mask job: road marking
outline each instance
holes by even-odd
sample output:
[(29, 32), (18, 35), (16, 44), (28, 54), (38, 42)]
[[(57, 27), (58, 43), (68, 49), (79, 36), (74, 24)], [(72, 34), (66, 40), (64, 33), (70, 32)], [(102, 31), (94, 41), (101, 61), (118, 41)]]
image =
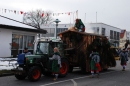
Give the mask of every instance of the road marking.
[(77, 86), (77, 83), (73, 80), (75, 79), (71, 79), (72, 83), (73, 81), (74, 86)]
[[(88, 77), (91, 76), (89, 75), (90, 76), (78, 77), (78, 78), (72, 78), (73, 79), (63, 80), (63, 81), (58, 81), (58, 82), (48, 83), (48, 84), (40, 85), (40, 86), (48, 86), (48, 85), (58, 84), (58, 83), (63, 83), (63, 82), (72, 81), (72, 82), (74, 81), (75, 82), (74, 84), (76, 83), (77, 84), (74, 80), (77, 79), (87, 78)], [(101, 76), (102, 74), (112, 73), (112, 72), (117, 72), (117, 71), (110, 71), (111, 72), (101, 73)], [(72, 80), (73, 80), (73, 81)], [(77, 85), (76, 86), (77, 86)]]

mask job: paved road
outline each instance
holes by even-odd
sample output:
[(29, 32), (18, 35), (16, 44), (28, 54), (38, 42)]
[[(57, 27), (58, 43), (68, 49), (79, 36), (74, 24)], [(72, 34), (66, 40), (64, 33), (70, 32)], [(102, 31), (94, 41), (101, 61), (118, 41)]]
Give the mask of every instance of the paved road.
[(0, 86), (130, 86), (130, 64), (129, 62), (126, 70), (127, 71), (121, 71), (122, 68), (121, 67), (119, 64), (119, 61), (117, 61), (117, 66), (114, 68), (110, 68), (108, 71), (104, 72), (101, 73), (100, 78), (89, 78), (90, 74), (81, 74), (79, 70), (72, 72), (74, 73), (69, 73), (67, 77), (57, 79), (59, 80), (55, 82), (54, 82), (52, 77), (43, 76), (38, 82), (31, 82), (27, 79), (22, 81), (16, 79), (14, 76), (0, 77)]

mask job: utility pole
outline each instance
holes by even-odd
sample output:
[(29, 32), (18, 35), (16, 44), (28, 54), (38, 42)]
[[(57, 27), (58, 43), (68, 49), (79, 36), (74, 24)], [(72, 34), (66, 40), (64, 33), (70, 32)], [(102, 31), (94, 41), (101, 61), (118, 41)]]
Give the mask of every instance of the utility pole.
[(85, 15), (84, 23), (86, 23), (86, 12)]

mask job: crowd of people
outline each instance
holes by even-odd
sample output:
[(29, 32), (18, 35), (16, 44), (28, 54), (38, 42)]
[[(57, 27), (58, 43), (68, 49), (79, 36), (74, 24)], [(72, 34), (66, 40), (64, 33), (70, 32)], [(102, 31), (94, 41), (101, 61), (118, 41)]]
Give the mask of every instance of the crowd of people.
[[(94, 73), (96, 73), (97, 77), (99, 77), (99, 72), (101, 69), (101, 67), (99, 63), (100, 63), (100, 57), (96, 49), (93, 49), (92, 53), (90, 55), (91, 62), (90, 63), (91, 70), (91, 74), (90, 78), (93, 78), (94, 77)], [(130, 55), (130, 48), (128, 47), (129, 48), (119, 49), (117, 51), (118, 55), (120, 59), (120, 64), (122, 67), (122, 71), (125, 71), (127, 64), (128, 59), (129, 61)]]

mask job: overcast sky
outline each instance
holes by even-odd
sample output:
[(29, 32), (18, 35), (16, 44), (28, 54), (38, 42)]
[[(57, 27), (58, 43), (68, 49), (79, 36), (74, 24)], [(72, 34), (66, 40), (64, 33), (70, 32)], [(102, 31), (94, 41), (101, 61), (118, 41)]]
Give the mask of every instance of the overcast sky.
[[(49, 10), (53, 12), (54, 13), (60, 13), (71, 12), (75, 12), (77, 9), (78, 11), (78, 18), (81, 18), (84, 23), (95, 23), (96, 21), (96, 11), (97, 13), (97, 22), (100, 22), (117, 27), (122, 29), (126, 29), (126, 30), (130, 31), (130, 0), (1, 0), (0, 4), (0, 8), (5, 9), (20, 11), (28, 12), (29, 11), (38, 9)], [(76, 16), (75, 14), (70, 16), (66, 14), (67, 15), (63, 14), (65, 15), (54, 16), (54, 18), (57, 18), (62, 21), (61, 22), (62, 24), (65, 23), (73, 23), (73, 18), (77, 17)], [(15, 19), (19, 21), (22, 21), (22, 15), (13, 13), (5, 12), (0, 11), (0, 15), (2, 15), (10, 18)], [(12, 24), (12, 22), (7, 22), (7, 21), (0, 18), (0, 23), (5, 23)], [(86, 12), (86, 16), (85, 14)]]

